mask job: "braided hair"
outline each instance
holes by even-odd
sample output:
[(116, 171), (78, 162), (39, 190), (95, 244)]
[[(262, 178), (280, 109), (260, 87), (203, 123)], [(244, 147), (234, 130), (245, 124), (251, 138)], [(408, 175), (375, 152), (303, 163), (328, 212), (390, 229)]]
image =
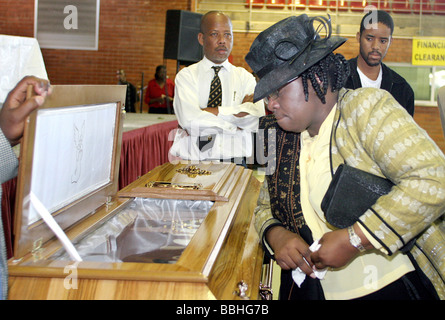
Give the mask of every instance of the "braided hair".
[[(301, 74), (305, 97), (305, 101), (308, 101), (309, 97), (308, 84), (308, 80), (310, 81), (317, 95), (323, 104), (326, 104), (325, 96), (330, 85), (331, 91), (334, 92), (340, 90), (345, 84), (350, 72), (349, 64), (346, 60), (343, 55), (330, 53), (329, 55), (308, 69), (308, 70)], [(322, 86), (317, 82), (316, 76), (321, 80)]]

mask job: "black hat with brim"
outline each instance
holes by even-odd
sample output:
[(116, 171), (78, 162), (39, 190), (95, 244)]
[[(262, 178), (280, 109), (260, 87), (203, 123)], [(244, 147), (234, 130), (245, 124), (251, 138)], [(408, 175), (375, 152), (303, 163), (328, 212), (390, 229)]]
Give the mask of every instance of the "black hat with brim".
[[(323, 17), (314, 17), (310, 18), (305, 14), (298, 16), (293, 16), (280, 21), (260, 33), (254, 41), (245, 59), (259, 79), (254, 92), (254, 102), (264, 98), (300, 76), (304, 72), (331, 53), (340, 46), (348, 39), (337, 36), (331, 36), (331, 26), (330, 19)], [(321, 39), (319, 31), (323, 31), (324, 28), (326, 36)], [(313, 22), (318, 22), (319, 26), (315, 30)]]

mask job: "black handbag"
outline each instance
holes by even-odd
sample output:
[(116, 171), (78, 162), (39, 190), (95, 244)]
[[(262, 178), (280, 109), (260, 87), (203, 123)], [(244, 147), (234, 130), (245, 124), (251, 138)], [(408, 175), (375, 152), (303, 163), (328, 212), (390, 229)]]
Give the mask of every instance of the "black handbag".
[(338, 228), (345, 228), (354, 224), (362, 214), (374, 204), (380, 196), (388, 194), (394, 184), (389, 180), (350, 166), (342, 163), (338, 168), (321, 203), (321, 208), (325, 215), (327, 222)]

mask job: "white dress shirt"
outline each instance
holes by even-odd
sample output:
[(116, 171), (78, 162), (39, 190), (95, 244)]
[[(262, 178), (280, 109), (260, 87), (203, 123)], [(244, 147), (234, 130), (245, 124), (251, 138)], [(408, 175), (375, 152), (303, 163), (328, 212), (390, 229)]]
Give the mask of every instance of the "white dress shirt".
[[(201, 61), (181, 70), (175, 77), (175, 97), (173, 105), (180, 127), (176, 132), (170, 154), (179, 158), (189, 160), (217, 160), (251, 156), (253, 151), (252, 132), (258, 131), (258, 118), (265, 115), (265, 109), (262, 100), (255, 103), (250, 102), (242, 103), (245, 96), (253, 93), (256, 85), (256, 81), (252, 74), (243, 68), (234, 66), (226, 60), (218, 74), (221, 80), (222, 92), (222, 106), (218, 108), (219, 114), (215, 115), (202, 109), (206, 108), (208, 100), (211, 82), (214, 76), (213, 63), (204, 57)], [(213, 147), (202, 152), (198, 148), (197, 140), (201, 137), (205, 137), (215, 134)], [(245, 111), (250, 114), (242, 118), (234, 115)]]

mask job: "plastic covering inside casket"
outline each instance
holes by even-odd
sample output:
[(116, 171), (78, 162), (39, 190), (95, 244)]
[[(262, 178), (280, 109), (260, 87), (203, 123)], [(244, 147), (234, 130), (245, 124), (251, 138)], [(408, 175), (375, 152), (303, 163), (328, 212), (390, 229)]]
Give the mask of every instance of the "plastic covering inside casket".
[[(170, 263), (176, 262), (207, 215), (213, 204), (213, 201), (205, 201), (166, 199), (135, 198), (131, 204), (90, 233), (73, 243), (83, 261), (120, 262)], [(53, 258), (57, 260), (70, 260), (69, 255), (64, 251), (56, 254)]]

